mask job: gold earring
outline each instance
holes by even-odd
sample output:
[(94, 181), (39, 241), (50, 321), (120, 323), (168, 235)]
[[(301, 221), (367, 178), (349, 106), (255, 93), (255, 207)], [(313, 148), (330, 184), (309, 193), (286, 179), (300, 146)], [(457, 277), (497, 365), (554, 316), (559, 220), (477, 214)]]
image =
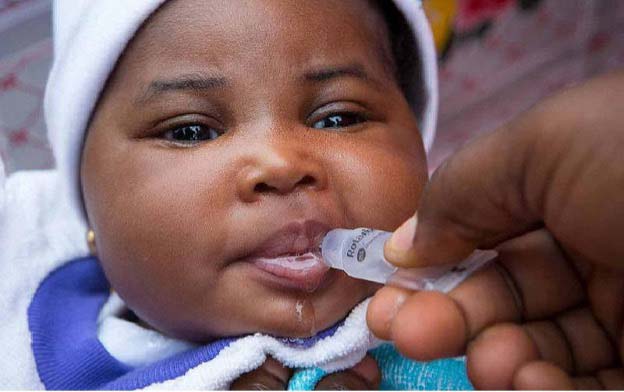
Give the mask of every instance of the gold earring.
[(90, 228), (87, 232), (87, 242), (89, 250), (92, 255), (97, 255), (96, 241), (95, 236), (95, 232), (91, 229)]

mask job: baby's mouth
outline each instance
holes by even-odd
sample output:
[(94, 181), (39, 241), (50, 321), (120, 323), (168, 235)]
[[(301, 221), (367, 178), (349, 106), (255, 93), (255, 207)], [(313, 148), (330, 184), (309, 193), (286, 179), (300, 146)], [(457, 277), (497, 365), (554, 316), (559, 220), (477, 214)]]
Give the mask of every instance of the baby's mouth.
[(322, 282), (329, 268), (323, 261), (318, 251), (309, 250), (304, 253), (296, 254), (287, 254), (276, 257), (257, 257), (250, 260), (256, 267), (277, 277), (284, 279), (285, 285), (295, 289), (305, 290), (311, 292), (316, 290)]
[(292, 223), (275, 232), (250, 255), (245, 259), (263, 272), (268, 273), (273, 284), (286, 289), (304, 290), (310, 292), (315, 291), (322, 283), (329, 269), (320, 256), (319, 245), (323, 237), (330, 229), (327, 225), (314, 221)]

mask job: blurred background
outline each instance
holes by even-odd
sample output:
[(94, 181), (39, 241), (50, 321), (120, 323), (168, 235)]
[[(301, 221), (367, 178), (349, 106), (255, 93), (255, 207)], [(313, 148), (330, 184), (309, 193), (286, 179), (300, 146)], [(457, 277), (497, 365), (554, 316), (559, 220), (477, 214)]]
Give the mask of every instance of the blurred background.
[[(624, 0), (423, 0), (432, 25), (440, 58), (440, 112), (437, 139), (429, 158), (431, 171), (447, 156), (472, 137), (495, 128), (553, 92), (597, 74), (624, 67)], [(52, 59), (50, 0), (0, 0), (0, 156), (8, 173), (24, 169), (38, 169), (54, 167), (54, 161), (47, 142), (42, 110), (42, 101), (46, 78)]]

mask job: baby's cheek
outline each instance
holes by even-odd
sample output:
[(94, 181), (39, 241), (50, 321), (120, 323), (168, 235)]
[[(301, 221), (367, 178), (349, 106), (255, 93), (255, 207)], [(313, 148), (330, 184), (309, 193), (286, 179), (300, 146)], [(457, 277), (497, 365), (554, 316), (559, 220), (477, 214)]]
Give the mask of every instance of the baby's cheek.
[(339, 179), (350, 217), (360, 226), (367, 226), (387, 230), (394, 230), (406, 219), (416, 211), (421, 193), (427, 179), (426, 166), (424, 157), (380, 146), (374, 146), (361, 152), (353, 151), (349, 153), (349, 159), (344, 159), (345, 166), (340, 172)]
[[(204, 304), (200, 299), (210, 294), (218, 275), (221, 245), (226, 232), (222, 227), (226, 219), (225, 197), (215, 192), (217, 181), (208, 177), (207, 170), (202, 171), (202, 178), (189, 178), (189, 171), (160, 168), (145, 171), (142, 165), (129, 165), (116, 168), (117, 180), (115, 189), (91, 189), (94, 194), (90, 217), (95, 230), (99, 257), (112, 286), (140, 317), (158, 329), (168, 332), (179, 331), (179, 322), (189, 324), (193, 321), (185, 319)], [(186, 336), (188, 332), (184, 331), (180, 334)]]

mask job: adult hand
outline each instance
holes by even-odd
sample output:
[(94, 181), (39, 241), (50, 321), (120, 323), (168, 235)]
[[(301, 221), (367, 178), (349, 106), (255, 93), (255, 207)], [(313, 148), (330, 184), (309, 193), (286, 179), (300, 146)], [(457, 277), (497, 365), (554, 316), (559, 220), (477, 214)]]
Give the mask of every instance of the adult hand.
[(466, 146), (438, 169), (423, 193), (417, 216), (398, 229), (386, 246), (386, 258), (401, 267), (417, 267), (458, 261), (466, 257), (476, 248), (497, 248), (499, 260), (472, 276), (447, 295), (430, 292), (412, 292), (390, 287), (379, 290), (369, 307), (368, 321), (373, 332), (381, 338), (393, 340), (402, 353), (417, 361), (466, 354), (468, 375), (476, 388), (510, 389), (624, 388), (624, 157), (624, 71), (598, 78), (547, 100), (510, 124)]
[[(366, 356), (363, 360), (352, 368), (343, 371), (330, 374), (321, 379), (315, 388), (318, 390), (371, 390), (379, 388), (381, 377), (376, 363), (372, 357)], [(261, 367), (243, 375), (233, 382), (229, 389), (236, 390), (286, 390), (292, 371), (273, 359), (268, 359)]]

